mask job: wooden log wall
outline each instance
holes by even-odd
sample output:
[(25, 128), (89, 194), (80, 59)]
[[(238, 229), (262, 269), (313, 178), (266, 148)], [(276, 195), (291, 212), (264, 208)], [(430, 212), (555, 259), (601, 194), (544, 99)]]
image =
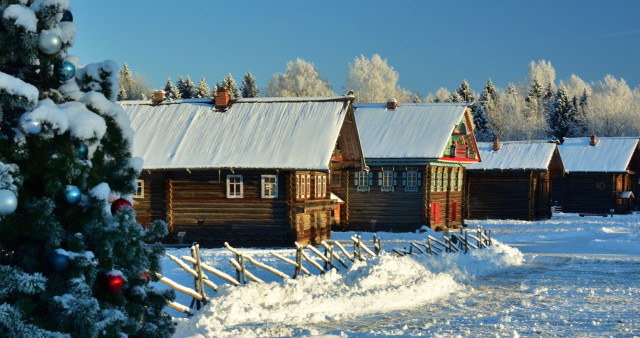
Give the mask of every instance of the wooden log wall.
[(465, 188), (464, 179), (466, 172), (463, 167), (453, 167), (427, 166), (426, 171), (425, 180), (422, 186), (426, 187), (425, 194), (425, 201), (423, 215), (426, 222), (432, 229), (439, 230), (446, 228), (459, 228), (464, 225), (465, 210), (464, 195)]
[(616, 198), (619, 192), (625, 191), (626, 188), (632, 189), (631, 185), (623, 184), (632, 181), (628, 174), (583, 173), (571, 173), (566, 175), (563, 181), (565, 190), (565, 194), (563, 197), (563, 212), (576, 213), (608, 213), (613, 208), (615, 212), (619, 212), (616, 206)]
[[(538, 197), (537, 189), (532, 189), (531, 185), (537, 182), (537, 178), (532, 181), (531, 172), (471, 171), (467, 171), (468, 187), (468, 213), (467, 217), (470, 219), (511, 219), (530, 220), (534, 218), (530, 211), (535, 209), (535, 202)], [(533, 202), (531, 199), (533, 195)]]
[(158, 220), (167, 221), (165, 174), (161, 172), (151, 172), (143, 171), (139, 179), (144, 181), (143, 198), (134, 198), (134, 209), (136, 212), (136, 218), (139, 223), (144, 226), (150, 225), (153, 221)]

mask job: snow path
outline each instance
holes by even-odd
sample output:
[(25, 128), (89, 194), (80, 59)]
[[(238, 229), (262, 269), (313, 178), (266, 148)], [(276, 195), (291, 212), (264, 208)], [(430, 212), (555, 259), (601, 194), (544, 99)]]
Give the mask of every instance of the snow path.
[[(191, 318), (178, 318), (176, 337), (250, 336), (273, 337), (307, 336), (340, 337), (423, 336), (603, 336), (638, 336), (640, 330), (640, 215), (583, 218), (570, 214), (559, 214), (550, 220), (537, 222), (507, 221), (469, 221), (470, 228), (478, 225), (491, 230), (498, 243), (488, 249), (474, 250), (469, 255), (449, 254), (438, 256), (416, 255), (409, 257), (398, 257), (388, 254), (331, 273), (285, 281), (263, 270), (248, 265), (252, 272), (269, 283), (263, 284), (252, 283), (238, 287), (225, 286), (220, 280), (213, 280), (221, 287), (216, 294), (209, 290), (212, 302)], [(272, 256), (269, 250), (293, 259), (294, 249), (239, 249), (255, 258), (290, 275), (293, 269)], [(400, 233), (378, 233), (386, 251), (396, 248), (408, 248), (410, 241), (424, 240), (426, 234)], [(201, 252), (204, 261), (235, 276), (228, 261), (232, 256), (227, 250), (208, 249)], [(164, 263), (166, 275), (190, 286), (194, 281), (167, 259)], [(335, 233), (331, 236), (345, 244), (353, 233)], [(172, 249), (169, 253), (180, 256), (189, 254), (187, 249)], [(178, 301), (189, 306), (189, 297), (179, 295)], [(373, 238), (371, 233), (361, 233), (363, 239)], [(304, 264), (312, 273), (318, 274), (314, 267)]]

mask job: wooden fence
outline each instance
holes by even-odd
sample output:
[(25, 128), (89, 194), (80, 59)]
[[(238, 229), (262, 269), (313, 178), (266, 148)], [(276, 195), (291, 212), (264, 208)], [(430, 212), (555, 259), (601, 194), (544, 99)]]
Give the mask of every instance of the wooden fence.
[[(305, 246), (295, 243), (295, 261), (274, 252), (269, 253), (275, 257), (294, 267), (293, 273), (287, 274), (277, 269), (260, 262), (225, 242), (226, 249), (234, 255), (229, 261), (235, 270), (235, 278), (228, 274), (206, 264), (201, 261), (199, 244), (195, 243), (191, 246), (191, 255), (179, 258), (167, 253), (169, 258), (194, 278), (194, 284), (193, 288), (182, 285), (158, 273), (159, 281), (177, 291), (192, 297), (190, 307), (174, 302), (169, 303), (169, 307), (188, 315), (193, 315), (191, 309), (195, 306), (197, 310), (208, 303), (208, 297), (205, 291), (205, 286), (215, 292), (218, 288), (206, 273), (211, 274), (234, 286), (246, 284), (250, 281), (260, 283), (265, 282), (249, 271), (247, 263), (271, 273), (285, 280), (289, 278), (297, 278), (303, 275), (311, 275), (310, 271), (303, 265), (305, 261), (312, 266), (321, 274), (334, 269), (349, 269), (348, 263), (375, 257), (382, 252), (382, 241), (374, 235), (373, 240), (373, 250), (364, 244), (360, 235), (353, 235), (351, 239), (354, 251), (350, 252), (339, 242), (330, 240), (321, 242), (320, 249), (310, 245)], [(442, 242), (429, 234), (424, 242), (411, 242), (408, 248), (392, 249), (393, 253), (400, 255), (419, 254), (439, 255), (443, 252), (457, 252), (466, 253), (471, 249), (479, 249), (492, 245), (491, 232), (477, 227), (476, 231), (463, 230), (452, 233), (444, 231)]]

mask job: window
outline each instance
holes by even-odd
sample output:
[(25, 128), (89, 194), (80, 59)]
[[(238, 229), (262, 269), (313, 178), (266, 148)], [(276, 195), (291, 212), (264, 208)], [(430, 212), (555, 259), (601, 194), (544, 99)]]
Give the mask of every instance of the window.
[(261, 194), (261, 198), (278, 198), (278, 180), (277, 175), (261, 175), (261, 187), (262, 185)]
[(227, 198), (243, 198), (243, 179), (242, 175), (227, 175)]
[(458, 191), (462, 191), (463, 185), (463, 171), (459, 171), (458, 174), (458, 178), (457, 176), (458, 182)]
[(370, 185), (372, 185), (372, 176), (373, 176), (371, 172), (363, 171), (356, 171), (355, 174), (354, 184), (357, 188), (358, 193), (359, 192), (369, 192), (370, 190)]
[(442, 191), (442, 180), (443, 174), (441, 170), (442, 169), (438, 169), (436, 175), (436, 191)]
[(332, 173), (331, 176), (331, 186), (335, 187), (339, 187), (341, 183), (341, 174), (339, 173)]
[(405, 189), (406, 192), (417, 192), (418, 190), (418, 172), (415, 170), (410, 170), (405, 172), (403, 176), (406, 176), (406, 180)]
[(326, 195), (326, 175), (316, 175), (315, 180), (316, 178), (316, 187), (315, 196), (318, 197), (325, 197)]
[(396, 179), (397, 175), (395, 171), (382, 171), (384, 172), (379, 172), (379, 184), (381, 187), (381, 191), (384, 192), (393, 192), (394, 190), (394, 186), (396, 182), (394, 182)]
[(431, 169), (430, 182), (430, 191), (435, 191), (436, 181), (436, 173), (435, 168), (433, 168)]
[(442, 187), (443, 187), (442, 191), (446, 191), (448, 190), (449, 180), (449, 175), (447, 170), (446, 168), (442, 174)]
[(136, 190), (133, 195), (133, 198), (144, 198), (144, 180), (137, 179), (137, 186)]
[(310, 198), (311, 190), (311, 182), (310, 175), (308, 174), (300, 174), (296, 175), (296, 198), (300, 199), (309, 198)]

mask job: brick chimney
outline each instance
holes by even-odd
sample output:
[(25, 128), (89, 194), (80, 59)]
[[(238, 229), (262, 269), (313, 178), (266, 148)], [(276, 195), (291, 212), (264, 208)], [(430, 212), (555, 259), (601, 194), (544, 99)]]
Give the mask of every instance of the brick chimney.
[(389, 98), (387, 102), (387, 109), (396, 109), (398, 104), (396, 99), (394, 98)]
[(590, 138), (590, 146), (595, 146), (597, 143), (596, 135), (591, 135)]
[(158, 90), (154, 91), (152, 100), (151, 100), (153, 105), (156, 105), (164, 101), (165, 99), (165, 92), (162, 90)]
[(218, 89), (216, 90), (215, 101), (215, 106), (219, 108), (225, 107), (229, 104), (230, 98), (229, 93), (227, 89)]
[(500, 148), (499, 142), (499, 138), (497, 136), (493, 138), (493, 145), (492, 150), (494, 151), (498, 151)]

